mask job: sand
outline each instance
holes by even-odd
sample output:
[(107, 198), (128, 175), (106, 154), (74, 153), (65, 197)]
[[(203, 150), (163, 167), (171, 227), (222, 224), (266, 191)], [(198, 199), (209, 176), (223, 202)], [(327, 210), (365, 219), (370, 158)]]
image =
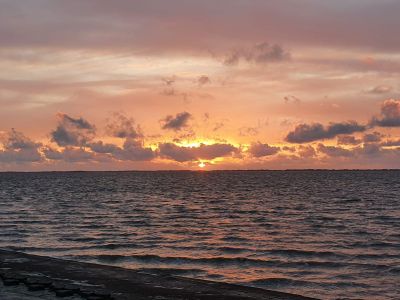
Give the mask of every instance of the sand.
[[(257, 299), (280, 300), (313, 300), (311, 298), (261, 289), (223, 283), (172, 276), (149, 274), (144, 272), (116, 267), (85, 263), (32, 255), (10, 251), (0, 250), (0, 276), (3, 282), (9, 285), (15, 284), (15, 286), (0, 286), (0, 300), (34, 300), (61, 299), (55, 295), (72, 300), (82, 299), (99, 300), (105, 299), (126, 300), (141, 299), (146, 300), (150, 299), (159, 300), (185, 299), (208, 300), (253, 300)], [(28, 291), (28, 287), (38, 291)]]

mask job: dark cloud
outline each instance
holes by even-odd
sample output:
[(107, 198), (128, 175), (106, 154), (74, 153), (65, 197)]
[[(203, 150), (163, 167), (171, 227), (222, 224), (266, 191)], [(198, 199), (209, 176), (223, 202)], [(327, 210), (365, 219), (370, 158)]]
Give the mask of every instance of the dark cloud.
[(133, 118), (129, 118), (126, 116), (120, 113), (115, 113), (112, 119), (107, 123), (106, 128), (107, 133), (114, 137), (123, 138), (134, 138), (132, 139), (144, 137), (143, 136), (140, 127), (135, 125), (135, 120), (134, 122)]
[(124, 142), (122, 150), (117, 150), (117, 151), (113, 153), (115, 158), (120, 160), (141, 161), (148, 161), (153, 159), (156, 157), (156, 153), (149, 147), (144, 147), (143, 143), (139, 141), (132, 139), (126, 139), (126, 141)]
[(362, 148), (356, 150), (362, 155), (371, 156), (377, 156), (383, 152), (383, 151), (380, 144), (378, 143), (365, 143)]
[(333, 157), (351, 158), (358, 159), (365, 159), (382, 157), (390, 152), (390, 151), (382, 149), (381, 144), (377, 143), (365, 143), (360, 147), (350, 148), (346, 148), (334, 146), (327, 146), (321, 143), (320, 143), (317, 148), (319, 152), (325, 154), (326, 156)]
[(317, 156), (316, 155), (316, 153), (315, 148), (310, 145), (300, 145), (297, 150), (298, 155), (303, 158), (308, 158)]
[(37, 149), (23, 149), (19, 150), (0, 150), (0, 162), (5, 163), (20, 163), (29, 162), (31, 163), (38, 162), (42, 161), (42, 157), (40, 153)]
[(171, 143), (163, 143), (159, 145), (159, 153), (161, 157), (171, 159), (180, 162), (195, 161), (193, 160), (204, 159), (211, 160), (220, 157), (230, 156), (234, 154), (239, 152), (239, 149), (230, 144), (218, 144), (220, 143), (209, 145), (202, 144), (197, 147), (187, 147), (179, 146), (175, 144)]
[[(124, 149), (120, 148), (115, 145), (106, 145), (102, 149), (100, 145), (92, 145), (89, 152), (87, 148), (66, 147), (60, 150), (56, 150), (51, 148), (47, 148), (43, 150), (45, 157), (50, 160), (54, 160), (70, 162), (90, 162), (113, 161), (117, 160), (124, 161), (147, 161), (153, 159), (155, 156), (154, 152), (149, 148), (144, 148), (139, 145), (134, 146)], [(107, 146), (111, 146), (108, 149)]]
[(105, 143), (102, 141), (98, 141), (86, 144), (86, 147), (74, 147), (68, 146), (63, 149), (59, 150), (47, 147), (43, 150), (45, 157), (50, 160), (61, 160), (69, 162), (98, 161), (109, 161), (113, 160), (128, 161), (148, 161), (153, 159), (156, 157), (156, 153), (150, 148), (144, 147), (141, 141), (127, 138), (121, 148), (115, 144)]
[(351, 150), (340, 147), (332, 146), (326, 146), (320, 143), (319, 145), (318, 143), (318, 151), (328, 156), (333, 157), (350, 157), (354, 156), (354, 152)]
[(127, 138), (123, 144), (122, 148), (114, 144), (106, 143), (102, 141), (98, 141), (90, 144), (90, 148), (94, 153), (110, 154), (112, 158), (117, 160), (142, 161), (148, 161), (153, 159), (156, 157), (156, 153), (149, 147), (144, 147), (143, 142), (132, 138)]
[(231, 52), (224, 60), (224, 65), (237, 65), (241, 60), (253, 63), (262, 64), (272, 62), (276, 62), (288, 60), (290, 58), (290, 54), (279, 45), (275, 44), (271, 45), (265, 42), (265, 43), (258, 44), (251, 48), (247, 49), (239, 49)]
[(50, 160), (62, 160), (63, 158), (62, 152), (50, 147), (46, 147), (43, 149), (43, 153), (46, 158)]
[(82, 118), (72, 118), (66, 114), (60, 113), (56, 116), (58, 116), (58, 125), (56, 129), (50, 133), (51, 137), (51, 140), (60, 146), (83, 146), (89, 141), (93, 139), (96, 130), (94, 125), (90, 124), (89, 122)]
[(99, 153), (115, 153), (121, 149), (121, 148), (114, 144), (109, 143), (105, 143), (102, 141), (98, 141), (88, 144), (89, 148), (94, 152)]
[(400, 139), (396, 139), (398, 140), (388, 140), (384, 142), (381, 143), (381, 146), (386, 147), (400, 147)]
[(358, 145), (362, 143), (362, 141), (361, 139), (357, 139), (355, 136), (349, 135), (340, 135), (342, 136), (338, 136), (337, 143), (340, 145)]
[(331, 123), (326, 127), (319, 123), (307, 124), (301, 124), (297, 126), (293, 131), (288, 133), (286, 137), (286, 141), (293, 143), (304, 143), (311, 142), (319, 140), (330, 139), (342, 134), (350, 134), (356, 132), (364, 132), (368, 127), (361, 125), (354, 121), (350, 121), (342, 123)]
[(71, 132), (63, 126), (59, 125), (55, 130), (51, 132), (52, 140), (54, 142), (58, 144), (56, 145), (62, 146), (75, 145), (79, 145), (82, 143), (82, 139), (77, 134), (73, 132)]
[(178, 131), (188, 126), (188, 122), (192, 116), (190, 113), (186, 112), (182, 112), (180, 113), (179, 113), (175, 116), (169, 115), (162, 120), (163, 124), (161, 129), (169, 129), (173, 130)]
[(68, 146), (61, 150), (56, 150), (48, 147), (43, 150), (43, 152), (46, 158), (50, 160), (63, 161), (75, 163), (76, 162), (81, 162), (96, 161), (100, 160), (96, 157), (96, 153), (87, 151), (83, 148), (79, 148), (71, 147)]
[(22, 133), (17, 131), (13, 128), (1, 138), (5, 150), (17, 150), (32, 149), (36, 149), (42, 145), (33, 141), (27, 137)]
[(218, 143), (209, 145), (201, 144), (196, 150), (198, 158), (210, 160), (218, 157), (222, 157), (229, 156), (240, 151), (239, 149), (230, 144), (227, 144)]
[(372, 132), (374, 133), (365, 134), (363, 137), (363, 142), (366, 143), (373, 143), (380, 142), (382, 139), (382, 134), (378, 132)]
[(267, 144), (263, 144), (263, 143), (258, 142), (256, 143), (252, 143), (249, 148), (248, 151), (253, 157), (257, 157), (257, 158), (261, 157), (270, 156), (277, 154), (280, 150), (280, 147), (271, 146)]
[(79, 118), (73, 118), (69, 116), (66, 114), (59, 114), (60, 117), (62, 122), (66, 124), (69, 124), (78, 129), (82, 129), (93, 130), (96, 128), (92, 125), (86, 120), (81, 117)]
[(389, 100), (385, 100), (382, 105), (381, 108), (381, 112), (380, 116), (376, 117), (374, 117), (371, 121), (371, 125), (373, 126), (388, 127), (400, 127), (400, 100), (397, 100), (391, 99)]
[(195, 148), (186, 147), (182, 147), (172, 143), (163, 143), (159, 145), (159, 153), (161, 157), (171, 159), (180, 162), (184, 162), (189, 161), (196, 160)]
[(42, 160), (42, 157), (39, 151), (41, 144), (33, 141), (27, 137), (22, 133), (15, 130), (16, 129), (10, 129), (12, 130), (2, 135), (1, 139), (3, 150), (0, 150), (0, 162), (5, 163), (13, 163), (34, 162), (38, 162)]
[(284, 146), (283, 145), (282, 150), (290, 152), (294, 152), (296, 151), (296, 147), (292, 146)]

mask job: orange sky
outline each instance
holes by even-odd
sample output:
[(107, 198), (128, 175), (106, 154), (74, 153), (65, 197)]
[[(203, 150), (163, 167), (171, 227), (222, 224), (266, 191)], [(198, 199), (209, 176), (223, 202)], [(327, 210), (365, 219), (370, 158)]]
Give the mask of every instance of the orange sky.
[(73, 0), (69, 1), (34, 0), (18, 1), (5, 0), (0, 2), (0, 170), (67, 170), (250, 169), (335, 168), (400, 168), (400, 86), (398, 81), (400, 70), (400, 42), (398, 36), (400, 2), (393, 0), (342, 0), (336, 1), (296, 0), (146, 1)]

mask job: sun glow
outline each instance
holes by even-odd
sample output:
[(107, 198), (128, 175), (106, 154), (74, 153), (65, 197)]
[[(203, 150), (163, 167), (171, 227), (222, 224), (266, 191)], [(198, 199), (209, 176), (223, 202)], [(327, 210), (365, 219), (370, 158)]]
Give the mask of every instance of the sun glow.
[(216, 142), (212, 140), (207, 140), (206, 139), (202, 140), (188, 141), (184, 141), (176, 142), (175, 144), (183, 147), (194, 148), (200, 147), (202, 145), (210, 145), (216, 143)]
[(197, 165), (201, 168), (203, 168), (207, 165), (203, 162), (201, 162)]

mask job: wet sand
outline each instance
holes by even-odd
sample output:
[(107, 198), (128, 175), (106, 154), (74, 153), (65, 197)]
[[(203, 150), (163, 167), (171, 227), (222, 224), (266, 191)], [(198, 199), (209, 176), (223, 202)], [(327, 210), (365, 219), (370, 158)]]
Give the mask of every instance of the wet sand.
[[(26, 285), (22, 284), (15, 286), (4, 286), (3, 282), (0, 279), (0, 299), (3, 300), (59, 300), (60, 298), (55, 295), (52, 291), (46, 289), (38, 291), (30, 291)], [(82, 300), (83, 298), (74, 294), (73, 296), (63, 298), (61, 299), (68, 300)]]
[(37, 300), (42, 299), (46, 300), (63, 298), (72, 300), (81, 299), (95, 300), (110, 299), (120, 300), (149, 299), (168, 300), (172, 299), (221, 300), (250, 300), (257, 299), (280, 300), (310, 300), (315, 299), (296, 295), (230, 284), (172, 276), (150, 274), (142, 271), (132, 270), (109, 266), (71, 261), (39, 256), (4, 250), (0, 250), (0, 276), (2, 280), (0, 287), (0, 300)]

